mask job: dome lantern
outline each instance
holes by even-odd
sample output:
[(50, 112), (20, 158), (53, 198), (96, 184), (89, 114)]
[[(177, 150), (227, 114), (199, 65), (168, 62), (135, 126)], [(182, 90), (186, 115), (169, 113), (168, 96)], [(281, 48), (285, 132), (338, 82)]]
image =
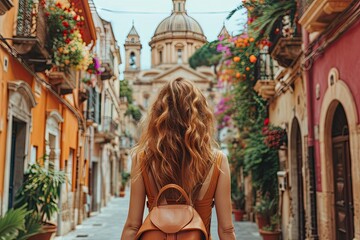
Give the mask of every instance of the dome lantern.
[(177, 13), (184, 13), (186, 12), (185, 3), (186, 5), (186, 0), (173, 0), (173, 14), (174, 12)]

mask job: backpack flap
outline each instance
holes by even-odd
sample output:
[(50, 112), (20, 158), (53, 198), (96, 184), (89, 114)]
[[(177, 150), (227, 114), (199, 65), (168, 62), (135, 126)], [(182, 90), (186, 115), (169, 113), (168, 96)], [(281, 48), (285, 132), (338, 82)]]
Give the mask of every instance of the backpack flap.
[(162, 231), (166, 233), (174, 233), (178, 232), (182, 229), (188, 224), (192, 221), (194, 214), (193, 208), (188, 205), (165, 205), (163, 206), (154, 207), (150, 214), (150, 219), (153, 224)]

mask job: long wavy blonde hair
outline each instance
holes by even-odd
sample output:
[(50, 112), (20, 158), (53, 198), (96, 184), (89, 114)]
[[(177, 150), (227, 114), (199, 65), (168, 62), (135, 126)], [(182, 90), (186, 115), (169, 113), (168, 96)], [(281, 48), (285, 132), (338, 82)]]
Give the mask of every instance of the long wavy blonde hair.
[(151, 171), (155, 181), (160, 187), (170, 183), (175, 183), (183, 187), (186, 192), (193, 194), (194, 190), (205, 178), (214, 160), (214, 148), (216, 145), (214, 138), (214, 117), (212, 112), (209, 108), (206, 99), (199, 89), (190, 81), (182, 79), (176, 79), (166, 84), (161, 90), (151, 109), (145, 122), (142, 134), (137, 145), (134, 149), (134, 153), (139, 157), (141, 170), (146, 171)]

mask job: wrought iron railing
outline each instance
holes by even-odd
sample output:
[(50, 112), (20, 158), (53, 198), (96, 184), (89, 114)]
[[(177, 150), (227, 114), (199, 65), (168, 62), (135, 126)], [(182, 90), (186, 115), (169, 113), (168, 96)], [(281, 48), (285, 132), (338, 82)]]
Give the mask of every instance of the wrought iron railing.
[(104, 116), (103, 119), (102, 124), (102, 128), (103, 132), (108, 132), (116, 134), (118, 130), (118, 125), (119, 127), (118, 123), (115, 122), (112, 117)]
[(18, 37), (36, 37), (41, 43), (45, 43), (46, 37), (46, 21), (44, 8), (38, 1), (28, 0), (19, 0), (19, 7), (17, 20), (16, 35)]
[(272, 59), (269, 53), (268, 48), (266, 45), (264, 48), (260, 50), (259, 57), (256, 63), (255, 74), (256, 81), (257, 80), (273, 80), (274, 78), (273, 60)]
[(286, 15), (278, 20), (277, 21), (274, 25), (270, 35), (269, 36), (269, 41), (271, 42), (271, 46), (269, 49), (269, 53), (272, 53), (273, 50), (281, 38), (288, 38), (301, 37), (301, 29), (297, 22), (297, 20), (291, 19), (290, 16)]
[(99, 101), (100, 103), (99, 95), (95, 90), (95, 88), (90, 88), (89, 91), (89, 93), (87, 105), (87, 110), (85, 113), (86, 119), (94, 122), (99, 124), (100, 122), (100, 110)]

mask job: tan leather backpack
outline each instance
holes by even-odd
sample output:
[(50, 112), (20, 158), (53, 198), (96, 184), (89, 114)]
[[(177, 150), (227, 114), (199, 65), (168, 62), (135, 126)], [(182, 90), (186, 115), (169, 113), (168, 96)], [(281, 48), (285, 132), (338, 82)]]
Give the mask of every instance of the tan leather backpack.
[[(154, 206), (150, 211), (144, 222), (136, 235), (135, 240), (208, 240), (208, 235), (204, 224), (200, 216), (192, 206), (189, 198), (186, 192), (179, 186), (175, 184), (169, 184), (162, 187), (154, 201)], [(162, 205), (158, 205), (161, 196), (167, 189), (175, 189), (179, 191), (186, 200), (186, 204)]]

